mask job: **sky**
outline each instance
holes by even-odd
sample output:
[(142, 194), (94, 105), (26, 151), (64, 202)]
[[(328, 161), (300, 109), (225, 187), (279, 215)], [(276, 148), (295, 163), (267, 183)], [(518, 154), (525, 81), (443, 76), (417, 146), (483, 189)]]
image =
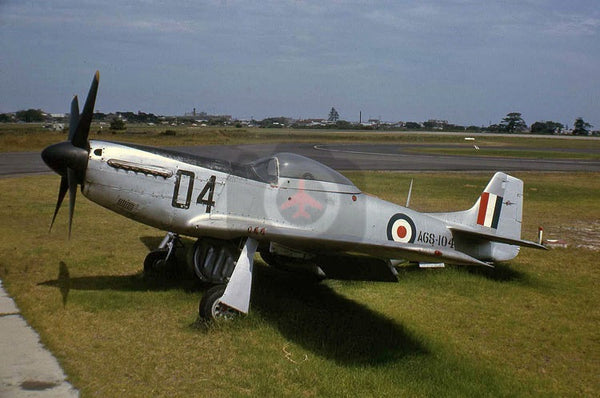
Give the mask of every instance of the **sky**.
[(175, 2), (118, 0), (56, 0), (50, 1), (0, 0), (0, 113), (36, 107), (52, 113), (67, 113), (72, 95), (78, 94), (82, 104), (95, 71), (100, 70), (100, 85), (96, 107), (97, 112), (140, 111), (162, 115), (180, 115), (192, 111), (231, 115), (241, 119), (283, 116), (295, 118), (326, 118), (333, 106), (344, 120), (357, 121), (362, 110), (362, 119), (376, 118), (388, 121), (423, 121), (437, 118), (461, 125), (487, 125), (500, 122), (508, 112), (520, 112), (527, 124), (550, 119), (570, 126), (578, 116), (600, 129), (600, 8), (597, 0), (489, 0), (387, 1), (301, 0), (219, 1), (183, 0)]

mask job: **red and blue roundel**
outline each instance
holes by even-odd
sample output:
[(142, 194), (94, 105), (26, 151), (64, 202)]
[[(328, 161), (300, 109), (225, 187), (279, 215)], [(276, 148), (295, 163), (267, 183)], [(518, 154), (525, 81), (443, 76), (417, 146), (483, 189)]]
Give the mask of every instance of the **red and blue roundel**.
[(409, 217), (402, 213), (398, 213), (391, 217), (388, 223), (387, 228), (387, 235), (388, 239), (398, 242), (405, 243), (413, 243), (415, 239), (416, 231), (415, 224)]

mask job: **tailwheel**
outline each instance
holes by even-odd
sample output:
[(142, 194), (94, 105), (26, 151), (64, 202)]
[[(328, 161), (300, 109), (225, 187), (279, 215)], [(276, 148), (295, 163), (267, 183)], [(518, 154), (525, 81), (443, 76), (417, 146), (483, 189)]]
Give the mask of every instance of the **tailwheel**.
[(202, 297), (199, 304), (199, 316), (203, 319), (209, 321), (224, 319), (225, 320), (231, 320), (237, 318), (241, 313), (230, 307), (222, 303), (221, 300), (227, 286), (222, 284), (214, 286), (208, 290)]

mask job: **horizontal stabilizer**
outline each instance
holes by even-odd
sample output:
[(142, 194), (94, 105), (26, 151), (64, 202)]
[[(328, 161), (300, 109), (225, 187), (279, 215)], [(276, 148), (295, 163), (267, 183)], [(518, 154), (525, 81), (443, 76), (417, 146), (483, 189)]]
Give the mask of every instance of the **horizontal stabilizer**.
[(454, 235), (462, 235), (467, 237), (472, 238), (490, 241), (525, 247), (533, 248), (538, 249), (547, 250), (547, 248), (540, 244), (530, 241), (512, 238), (502, 236), (469, 229), (465, 227), (451, 226), (447, 228), (449, 228)]

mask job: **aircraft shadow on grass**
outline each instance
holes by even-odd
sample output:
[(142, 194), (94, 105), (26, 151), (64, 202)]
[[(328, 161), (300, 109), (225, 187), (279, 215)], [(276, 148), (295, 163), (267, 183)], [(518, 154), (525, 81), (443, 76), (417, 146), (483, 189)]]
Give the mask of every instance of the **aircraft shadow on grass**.
[(62, 260), (59, 265), (59, 277), (55, 280), (51, 280), (39, 283), (39, 285), (50, 286), (59, 288), (63, 297), (63, 304), (66, 305), (68, 296), (70, 290), (87, 290), (92, 291), (109, 290), (130, 292), (143, 291), (162, 291), (176, 289), (180, 289), (190, 293), (199, 291), (203, 288), (196, 280), (178, 273), (149, 277), (145, 277), (141, 271), (139, 273), (127, 275), (101, 275), (77, 277), (70, 277), (67, 265)]
[(403, 266), (398, 269), (399, 273), (398, 277), (401, 281), (403, 274), (429, 272), (448, 272), (444, 269), (456, 269), (460, 271), (475, 275), (488, 280), (498, 282), (515, 282), (524, 283), (531, 282), (530, 276), (525, 273), (511, 267), (509, 264), (498, 263), (491, 267), (480, 267), (456, 265), (448, 265), (443, 269), (422, 269), (417, 265)]
[(401, 324), (378, 313), (361, 304), (340, 295), (327, 285), (304, 280), (300, 282), (295, 275), (267, 267), (257, 267), (255, 274), (255, 282), (252, 294), (252, 309), (259, 316), (274, 326), (288, 339), (295, 342), (311, 352), (347, 365), (376, 365), (391, 362), (409, 356), (429, 354), (427, 348), (406, 330)]
[[(340, 295), (326, 284), (318, 283), (311, 279), (257, 264), (254, 274), (255, 281), (252, 293), (252, 309), (256, 315), (275, 327), (288, 339), (297, 343), (309, 351), (342, 364), (375, 366), (415, 355), (427, 355), (430, 351), (401, 325), (361, 304)], [(110, 290), (131, 292), (142, 291), (160, 291), (178, 289), (193, 294), (207, 289), (188, 274), (180, 273), (147, 277), (140, 273), (129, 275), (110, 275), (71, 277), (66, 262), (60, 261), (57, 279), (39, 283), (43, 285), (57, 287), (60, 291), (63, 303), (66, 307), (70, 290)], [(505, 265), (501, 265), (492, 270), (479, 267), (464, 267), (466, 271), (497, 282), (527, 281), (526, 275)], [(400, 273), (417, 272), (419, 267), (404, 267)], [(150, 247), (156, 247), (157, 238), (144, 238)]]
[[(255, 281), (252, 293), (252, 309), (256, 315), (277, 328), (285, 338), (300, 345), (309, 351), (343, 364), (375, 366), (411, 356), (428, 354), (428, 350), (401, 325), (359, 303), (341, 296), (330, 287), (286, 272), (259, 265), (254, 270)], [(59, 265), (59, 275), (57, 279), (43, 282), (39, 285), (56, 287), (60, 290), (64, 305), (67, 304), (69, 292), (73, 290), (97, 290), (137, 291), (181, 289), (189, 293), (196, 293), (206, 289), (192, 279), (159, 277), (145, 278), (140, 274), (71, 277), (66, 264), (61, 261)]]
[(500, 263), (496, 263), (494, 268), (488, 267), (471, 267), (467, 266), (463, 267), (468, 273), (480, 276), (487, 279), (498, 282), (528, 282), (528, 275), (509, 266), (511, 265)]

